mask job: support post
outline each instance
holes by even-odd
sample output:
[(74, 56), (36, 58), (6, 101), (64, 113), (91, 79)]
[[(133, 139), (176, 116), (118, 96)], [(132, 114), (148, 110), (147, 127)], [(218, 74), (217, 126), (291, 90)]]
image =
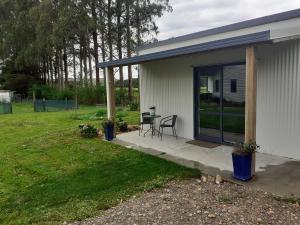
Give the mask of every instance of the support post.
[(250, 46), (246, 48), (246, 79), (245, 108), (245, 143), (254, 142), (256, 141), (256, 107), (257, 87), (256, 77), (257, 73), (256, 68), (256, 63), (255, 50), (254, 46)]
[(114, 80), (114, 74), (113, 67), (108, 67), (104, 70), (106, 70), (106, 84), (107, 102), (107, 115), (108, 119), (113, 119), (115, 115), (115, 97)]

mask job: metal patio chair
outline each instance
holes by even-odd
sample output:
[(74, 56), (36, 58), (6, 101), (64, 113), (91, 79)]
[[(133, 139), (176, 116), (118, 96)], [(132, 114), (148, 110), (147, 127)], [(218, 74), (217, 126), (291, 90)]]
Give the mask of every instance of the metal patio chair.
[(139, 128), (139, 137), (140, 135), (143, 130), (143, 126), (146, 125), (150, 125), (150, 128), (146, 131), (145, 135), (150, 129), (151, 131), (153, 124), (153, 119), (149, 117), (145, 117), (148, 116), (150, 116), (150, 112), (146, 112), (142, 113), (142, 118), (139, 125), (140, 125)]
[(161, 119), (159, 127), (159, 134), (157, 135), (160, 135), (162, 141), (163, 129), (166, 128), (172, 128), (173, 136), (177, 138), (176, 139), (178, 138), (177, 135), (175, 127), (177, 119), (177, 115), (170, 115), (172, 116), (168, 116)]

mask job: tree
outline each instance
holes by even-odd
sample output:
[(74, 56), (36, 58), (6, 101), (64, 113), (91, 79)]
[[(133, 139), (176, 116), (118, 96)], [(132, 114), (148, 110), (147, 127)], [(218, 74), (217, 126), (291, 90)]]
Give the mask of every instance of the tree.
[[(161, 16), (163, 12), (171, 9), (168, 0), (28, 0), (24, 1), (16, 0), (0, 0), (0, 58), (4, 68), (0, 80), (4, 85), (9, 83), (11, 90), (15, 90), (11, 85), (21, 81), (16, 75), (27, 77), (32, 82), (28, 82), (27, 92), (33, 82), (57, 87), (61, 89), (69, 87), (69, 81), (73, 74), (75, 89), (78, 83), (82, 86), (91, 86), (93, 78), (93, 62), (95, 66), (96, 85), (100, 85), (100, 74), (98, 66), (99, 58), (99, 48), (101, 52), (101, 60), (108, 60), (121, 59), (125, 56), (130, 57), (134, 54), (134, 47), (153, 40), (158, 31), (155, 21), (156, 18)], [(131, 102), (132, 99), (132, 68), (128, 66), (128, 95)], [(119, 67), (121, 90), (124, 86), (123, 68)], [(17, 88), (23, 91), (25, 88)]]

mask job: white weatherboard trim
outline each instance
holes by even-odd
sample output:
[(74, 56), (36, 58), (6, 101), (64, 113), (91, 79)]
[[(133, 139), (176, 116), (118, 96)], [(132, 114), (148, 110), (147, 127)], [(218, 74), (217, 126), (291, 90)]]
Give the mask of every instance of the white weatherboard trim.
[(278, 30), (286, 29), (291, 28), (291, 29), (300, 28), (300, 18), (295, 18), (293, 19), (271, 23), (253, 27), (237, 30), (218, 34), (189, 40), (175, 43), (168, 44), (156, 47), (151, 48), (138, 51), (138, 55), (143, 55), (158, 52), (164, 51), (177, 48), (189, 46), (219, 40), (250, 34), (270, 30), (271, 39), (275, 39), (278, 38)]

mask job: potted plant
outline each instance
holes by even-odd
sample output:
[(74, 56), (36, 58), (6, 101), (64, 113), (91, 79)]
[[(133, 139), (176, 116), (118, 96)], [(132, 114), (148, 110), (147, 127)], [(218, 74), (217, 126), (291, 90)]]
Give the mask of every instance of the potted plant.
[(255, 152), (261, 147), (256, 144), (256, 142), (250, 142), (248, 143), (241, 143), (237, 145), (232, 153), (233, 169), (233, 177), (240, 180), (245, 181), (249, 180), (253, 177), (255, 170)]
[(109, 120), (107, 119), (103, 121), (102, 124), (103, 129), (105, 134), (105, 138), (108, 142), (109, 141), (113, 140), (114, 136), (114, 120)]

